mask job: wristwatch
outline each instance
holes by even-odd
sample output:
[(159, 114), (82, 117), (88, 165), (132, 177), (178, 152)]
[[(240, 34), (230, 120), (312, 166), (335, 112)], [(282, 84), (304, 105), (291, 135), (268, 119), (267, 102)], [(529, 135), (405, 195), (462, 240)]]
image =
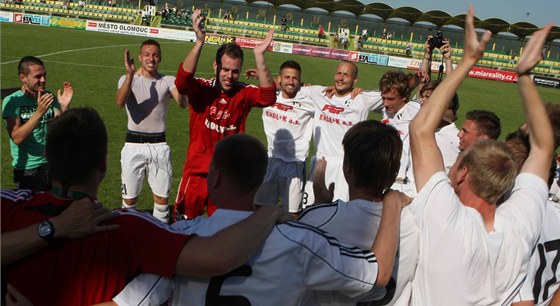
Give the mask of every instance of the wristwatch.
[(38, 233), (41, 238), (47, 241), (51, 241), (54, 239), (55, 229), (52, 223), (47, 219), (39, 224), (38, 229)]

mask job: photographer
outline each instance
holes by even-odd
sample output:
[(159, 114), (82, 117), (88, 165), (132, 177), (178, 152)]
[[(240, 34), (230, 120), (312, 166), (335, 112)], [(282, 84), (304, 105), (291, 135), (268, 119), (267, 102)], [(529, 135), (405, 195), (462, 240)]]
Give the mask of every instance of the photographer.
[[(442, 31), (438, 31), (437, 36), (428, 36), (424, 46), (424, 50), (425, 50), (422, 61), (421, 71), (427, 75), (431, 77), (431, 65), (433, 57), (433, 52), (436, 47), (441, 51), (443, 59), (442, 58), (442, 63), (440, 66), (440, 71), (438, 76), (438, 80), (440, 79), (443, 72), (443, 65), (445, 62), (445, 70), (447, 74), (451, 73), (453, 71), (452, 58), (451, 60), (452, 49), (449, 40), (443, 37)], [(428, 77), (428, 82), (430, 79)], [(419, 87), (418, 91), (421, 89)]]

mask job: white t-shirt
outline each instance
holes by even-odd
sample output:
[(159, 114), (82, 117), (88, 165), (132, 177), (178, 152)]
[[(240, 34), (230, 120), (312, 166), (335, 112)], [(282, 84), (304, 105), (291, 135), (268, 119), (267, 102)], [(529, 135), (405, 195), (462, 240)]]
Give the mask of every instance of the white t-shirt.
[[(158, 74), (155, 79), (151, 79), (135, 74), (132, 83), (132, 91), (126, 102), (126, 107), (128, 119), (128, 130), (137, 132), (150, 133), (161, 133), (166, 131), (166, 117), (172, 88), (175, 88), (175, 77)], [(122, 85), (126, 77), (124, 74), (119, 80), (118, 85), (119, 89)]]
[(385, 107), (382, 112), (383, 116), (382, 122), (395, 128), (398, 132), (401, 138), (403, 144), (403, 148), (400, 162), (400, 166), (397, 177), (401, 179), (407, 178), (408, 184), (403, 184), (396, 181), (391, 188), (405, 193), (412, 198), (416, 195), (416, 189), (414, 183), (414, 179), (412, 171), (412, 162), (410, 158), (409, 125), (420, 109), (420, 104), (415, 101), (408, 101), (396, 114), (390, 114), (386, 112)]
[(474, 305), (509, 304), (518, 291), (526, 275), (531, 252), (538, 239), (543, 218), (548, 192), (545, 182), (537, 176), (527, 173), (518, 175), (510, 198), (496, 209), (493, 233), (487, 233), (481, 216), (475, 209), (465, 206), (460, 202), (444, 172), (440, 172), (433, 175), (410, 206), (420, 228), (419, 247), (419, 260), (413, 283), (411, 305)]
[(365, 91), (352, 100), (350, 93), (343, 97), (334, 96), (329, 99), (323, 91), (326, 88), (322, 86), (308, 86), (302, 87), (301, 91), (307, 96), (311, 98), (317, 107), (315, 112), (313, 134), (314, 145), (318, 156), (325, 156), (342, 160), (344, 152), (342, 145), (342, 140), (346, 132), (355, 124), (367, 119), (370, 111), (380, 111), (383, 106), (380, 92), (376, 91)]
[(305, 161), (308, 155), (310, 142), (312, 133), (312, 119), (314, 114), (315, 108), (312, 100), (308, 98), (299, 91), (296, 96), (292, 99), (283, 98), (280, 90), (277, 94), (277, 101), (274, 105), (264, 108), (262, 114), (263, 125), (267, 140), (269, 157), (273, 157), (281, 159), (287, 162), (298, 161)]
[[(325, 86), (307, 86), (299, 90), (312, 99), (316, 107), (314, 119), (313, 138), (317, 158), (325, 157), (327, 161), (327, 167), (325, 173), (325, 179), (326, 187), (335, 182), (334, 197), (337, 199), (348, 200), (348, 186), (344, 178), (343, 169), (342, 170), (344, 152), (342, 142), (344, 135), (354, 124), (368, 119), (369, 111), (380, 111), (383, 106), (380, 92), (376, 91), (365, 91), (354, 99), (351, 99), (351, 92), (343, 97), (334, 96), (330, 99), (323, 91)], [(307, 196), (303, 204), (309, 204), (314, 203), (313, 186), (310, 178), (306, 184), (305, 189)], [(312, 173), (314, 165), (312, 160), (310, 171)]]
[(450, 169), (453, 165), (457, 157), (460, 152), (459, 147), (459, 140), (458, 135), (459, 131), (454, 123), (451, 123), (437, 130), (435, 136), (437, 144), (442, 154), (443, 158), (444, 166), (447, 174)]
[(412, 212), (408, 205), (401, 210), (401, 216), (399, 248), (397, 254), (397, 263), (396, 286), (393, 298), (387, 305), (390, 306), (404, 306), (409, 305), (412, 293), (412, 284), (417, 266), (419, 255), (419, 244), (420, 230)]
[[(276, 225), (261, 249), (251, 258), (247, 264), (221, 277), (207, 278), (176, 276), (173, 281), (173, 305), (215, 305), (217, 298), (221, 297), (224, 304), (235, 304), (229, 299), (233, 296), (244, 298), (252, 305), (309, 305), (309, 301), (304, 299), (306, 290), (338, 290), (353, 297), (370, 292), (377, 278), (378, 268), (374, 253), (343, 245), (330, 235), (316, 228), (300, 222), (291, 221), (283, 224)], [(134, 280), (113, 300), (120, 305), (160, 305), (147, 303), (162, 303), (169, 297), (170, 287), (157, 276), (145, 274)], [(173, 227), (181, 229), (186, 233), (210, 236), (222, 229), (238, 222), (249, 216), (252, 212), (219, 209), (209, 218), (199, 218), (174, 223)]]
[(560, 268), (559, 264), (560, 258), (560, 203), (551, 201), (548, 201), (546, 208), (544, 221), (537, 246), (531, 258), (529, 270), (527, 277), (521, 289), (516, 301), (529, 301), (534, 300), (536, 306), (542, 306), (549, 305), (556, 291), (560, 289)]
[[(381, 218), (383, 207), (381, 202), (373, 202), (359, 199), (346, 202), (339, 200), (335, 202), (310, 206), (303, 211), (300, 216), (299, 221), (315, 226), (331, 234), (345, 244), (352, 245), (364, 250), (370, 249), (374, 241), (377, 234)], [(364, 300), (350, 298), (337, 292), (313, 292), (315, 301), (320, 305), (356, 305), (357, 302), (361, 301), (382, 299), (386, 293), (385, 288), (376, 288), (377, 293), (368, 295), (368, 299)]]

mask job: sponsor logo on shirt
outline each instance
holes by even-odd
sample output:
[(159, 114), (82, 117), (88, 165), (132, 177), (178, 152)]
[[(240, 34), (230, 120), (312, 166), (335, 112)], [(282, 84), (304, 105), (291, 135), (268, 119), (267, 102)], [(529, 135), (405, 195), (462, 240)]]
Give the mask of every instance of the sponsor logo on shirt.
[(270, 118), (287, 123), (295, 125), (299, 125), (300, 124), (299, 120), (295, 119), (289, 118), (285, 115), (281, 115), (267, 110), (265, 110), (265, 115)]
[(226, 110), (218, 110), (218, 108), (214, 106), (211, 106), (210, 109), (210, 116), (214, 117), (213, 118), (218, 120), (223, 119), (227, 119), (232, 116), (231, 115), (226, 108)]
[(277, 110), (284, 111), (288, 111), (293, 110), (294, 107), (293, 106), (279, 103), (276, 103), (270, 106), (279, 109)]
[(343, 112), (344, 110), (344, 108), (331, 105), (325, 105), (322, 110), (333, 114), (339, 114)]
[(227, 131), (235, 131), (236, 129), (236, 127), (232, 124), (228, 126), (222, 126), (213, 122), (211, 122), (207, 119), (205, 119), (205, 126), (210, 129), (222, 134), (226, 132)]

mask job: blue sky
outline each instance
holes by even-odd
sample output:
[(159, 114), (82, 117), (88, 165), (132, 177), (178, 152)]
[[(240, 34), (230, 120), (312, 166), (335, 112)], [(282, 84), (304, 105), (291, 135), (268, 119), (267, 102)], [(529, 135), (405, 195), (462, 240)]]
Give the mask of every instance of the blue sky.
[(466, 13), (469, 4), (472, 3), (475, 8), (475, 16), (481, 19), (496, 18), (500, 18), (510, 23), (522, 22), (529, 22), (541, 27), (550, 22), (555, 22), (556, 26), (560, 26), (560, 1), (556, 0), (419, 0), (415, 1), (407, 0), (385, 0), (381, 1), (361, 0), (359, 1), (365, 4), (381, 2), (395, 8), (406, 6), (414, 7), (421, 11), (440, 10), (448, 13), (453, 16)]

